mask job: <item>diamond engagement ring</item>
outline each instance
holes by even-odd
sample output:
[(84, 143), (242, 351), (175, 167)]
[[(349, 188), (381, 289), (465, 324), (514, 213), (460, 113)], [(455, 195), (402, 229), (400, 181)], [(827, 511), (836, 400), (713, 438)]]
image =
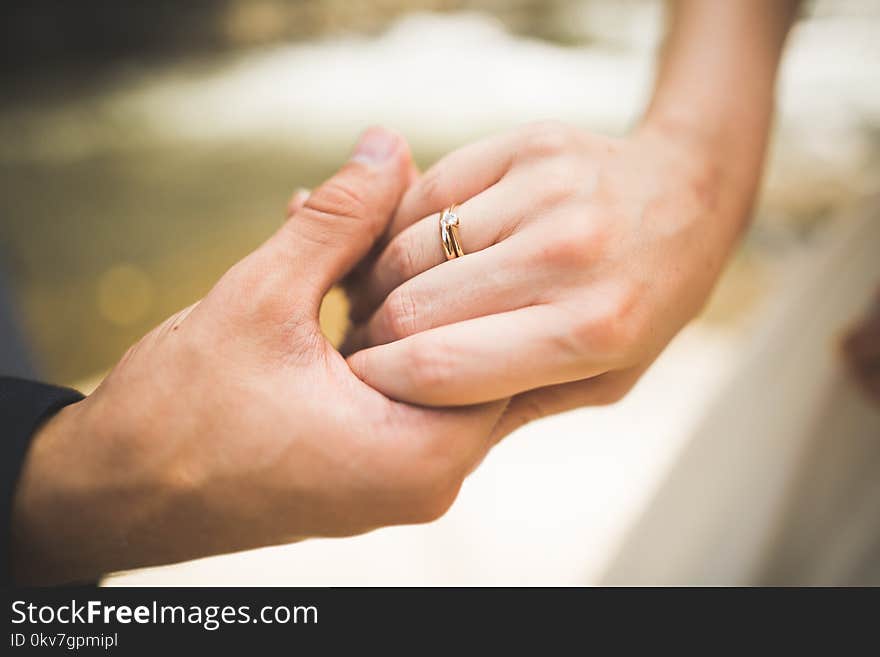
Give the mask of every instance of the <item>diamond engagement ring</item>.
[(441, 212), (439, 222), (441, 240), (446, 258), (448, 260), (462, 256), (464, 253), (459, 239), (458, 230), (460, 219), (456, 211), (458, 205), (454, 204)]

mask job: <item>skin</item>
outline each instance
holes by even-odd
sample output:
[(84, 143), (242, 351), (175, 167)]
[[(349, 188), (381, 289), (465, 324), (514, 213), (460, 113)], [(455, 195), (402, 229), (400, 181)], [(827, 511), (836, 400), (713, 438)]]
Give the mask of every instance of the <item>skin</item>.
[[(379, 255), (357, 286), (352, 317), (357, 325), (345, 346), (349, 364), (362, 380), (394, 399), (432, 406), (467, 405), (514, 396), (493, 437), (499, 438), (532, 419), (584, 405), (610, 403), (622, 397), (679, 330), (701, 310), (748, 219), (759, 180), (772, 113), (775, 76), (785, 36), (794, 17), (797, 2), (694, 0), (675, 3), (652, 102), (640, 124), (624, 139), (599, 136), (563, 124), (542, 123), (465, 146), (442, 159), (409, 188), (395, 214)], [(446, 262), (439, 239), (437, 212), (459, 202), (460, 234), (466, 256)]]
[[(775, 69), (796, 2), (692, 0), (678, 2), (652, 103), (642, 123), (625, 139), (610, 139), (557, 124), (542, 124), (473, 144), (450, 155), (419, 178), (401, 138), (381, 130), (368, 131), (351, 162), (314, 193), (294, 195), (286, 224), (260, 248), (230, 269), (202, 301), (170, 318), (132, 347), (94, 394), (54, 415), (35, 435), (14, 498), (12, 534), (13, 573), (23, 585), (92, 580), (104, 573), (321, 536), (352, 535), (385, 525), (433, 520), (447, 510), (465, 477), (499, 438), (532, 419), (585, 404), (608, 403), (623, 395), (667, 342), (701, 308), (749, 214), (760, 170), (771, 113)], [(317, 321), (323, 294), (361, 261), (384, 230), (384, 240), (350, 280), (357, 326), (350, 337), (348, 361), (323, 338)], [(465, 258), (443, 263), (435, 212), (460, 201)]]
[(392, 401), (359, 380), (319, 330), (318, 309), (325, 292), (362, 257), (385, 227), (405, 188), (413, 164), (403, 139), (380, 129), (369, 130), (352, 161), (299, 205), (277, 234), (229, 270), (202, 301), (167, 320), (131, 348), (94, 394), (56, 414), (35, 437), (17, 490), (13, 521), (13, 564), (20, 583), (39, 584), (91, 580), (107, 572), (310, 538), (357, 534), (384, 525), (429, 521), (441, 515), (453, 501), (465, 475), (480, 461), (491, 444), (488, 438), (506, 402), (454, 409), (426, 409)]

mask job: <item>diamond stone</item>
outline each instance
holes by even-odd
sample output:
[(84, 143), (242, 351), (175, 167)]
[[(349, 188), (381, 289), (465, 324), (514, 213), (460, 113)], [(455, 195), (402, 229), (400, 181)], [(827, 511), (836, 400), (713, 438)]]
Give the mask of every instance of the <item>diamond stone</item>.
[(459, 219), (458, 215), (452, 212), (445, 212), (441, 218), (441, 224), (446, 227), (455, 226), (459, 225)]

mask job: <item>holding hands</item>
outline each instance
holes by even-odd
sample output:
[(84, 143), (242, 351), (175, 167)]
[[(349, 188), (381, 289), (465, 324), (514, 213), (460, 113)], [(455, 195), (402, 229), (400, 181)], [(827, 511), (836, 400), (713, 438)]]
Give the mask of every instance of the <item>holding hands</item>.
[[(310, 195), (292, 200), (287, 221), (267, 242), (230, 269), (201, 301), (173, 316), (133, 346), (92, 396), (61, 411), (44, 426), (31, 448), (19, 485), (13, 522), (16, 572), (29, 583), (89, 579), (106, 572), (321, 536), (351, 535), (385, 525), (432, 520), (448, 509), (464, 479), (501, 437), (537, 417), (584, 405), (611, 402), (625, 393), (669, 340), (704, 302), (736, 233), (728, 213), (746, 210), (725, 200), (722, 174), (710, 161), (650, 128), (624, 141), (594, 136), (561, 125), (541, 124), (479, 142), (452, 153), (419, 178), (403, 138), (377, 127), (366, 132), (349, 163)], [(317, 313), (325, 293), (360, 263), (356, 276), (348, 276), (355, 324), (342, 356), (321, 334)], [(465, 255), (447, 261), (440, 238), (439, 211), (461, 199), (459, 235)]]
[[(81, 581), (106, 572), (321, 536), (352, 535), (385, 525), (432, 520), (449, 508), (465, 478), (500, 438), (532, 419), (579, 406), (612, 402), (622, 396), (672, 337), (702, 306), (732, 243), (745, 207), (726, 200), (723, 172), (708, 159), (650, 127), (624, 140), (593, 136), (559, 124), (539, 124), (463, 147), (419, 177), (403, 138), (377, 127), (366, 132), (349, 163), (315, 191), (292, 200), (286, 223), (267, 242), (230, 269), (201, 301), (173, 316), (133, 346), (92, 396), (61, 411), (44, 426), (31, 448), (19, 485), (14, 518), (16, 572), (27, 582)], [(341, 355), (321, 334), (317, 313), (326, 291), (348, 275), (354, 325)], [(465, 254), (447, 261), (440, 238), (440, 210), (460, 200), (458, 235)]]
[[(463, 405), (515, 397), (498, 431), (502, 433), (529, 419), (579, 406), (612, 401), (623, 395), (671, 338), (701, 308), (723, 264), (735, 232), (718, 215), (726, 211), (718, 168), (710, 161), (650, 128), (626, 140), (597, 137), (560, 124), (539, 124), (464, 147), (441, 160), (407, 190), (391, 222), (382, 251), (356, 288), (353, 317), (358, 323), (346, 345), (352, 370), (371, 386), (395, 399), (432, 406)], [(459, 234), (466, 256), (446, 261), (439, 236), (439, 210), (458, 201)]]
[[(449, 508), (464, 478), (500, 438), (532, 419), (579, 406), (612, 402), (624, 395), (674, 335), (703, 306), (751, 209), (769, 128), (777, 62), (798, 2), (678, 0), (647, 119), (627, 138), (599, 137), (561, 124), (537, 124), (455, 150), (420, 177), (402, 138), (382, 129), (368, 130), (347, 165), (312, 194), (293, 199), (285, 225), (263, 245), (231, 268), (202, 300), (165, 321), (130, 349), (93, 395), (58, 412), (34, 434), (16, 489), (12, 517), (14, 574), (24, 583), (54, 583), (95, 578), (107, 572), (322, 536), (351, 535), (384, 525), (431, 520)], [(353, 328), (340, 353), (321, 335), (318, 306), (330, 287), (344, 278), (351, 293)], [(455, 203), (462, 254), (447, 261), (441, 237), (441, 213)]]
[[(442, 159), (406, 190), (375, 257), (354, 284), (353, 328), (343, 349), (355, 374), (391, 398), (429, 406), (455, 406), (512, 398), (492, 437), (496, 440), (531, 419), (579, 406), (619, 400), (680, 328), (701, 309), (750, 213), (760, 175), (772, 113), (776, 70), (785, 37), (797, 10), (797, 0), (776, 3), (679, 0), (674, 3), (653, 97), (642, 123), (628, 137), (613, 140), (553, 122), (535, 125), (468, 145)], [(440, 237), (440, 212), (457, 203), (458, 232), (465, 255), (447, 261)]]
[(394, 401), (360, 381), (320, 331), (317, 311), (324, 295), (367, 251), (386, 225), (403, 193), (412, 165), (406, 143), (391, 132), (368, 130), (350, 162), (313, 194), (268, 241), (229, 270), (203, 300), (168, 319), (132, 347), (91, 397), (63, 409), (44, 426), (32, 444), (18, 487), (13, 524), (15, 572), (23, 583), (85, 581), (107, 572), (298, 540), (306, 537), (352, 535), (384, 525), (431, 521), (451, 505), (463, 480), (490, 448), (489, 436), (506, 404), (502, 401), (462, 408), (428, 409)]

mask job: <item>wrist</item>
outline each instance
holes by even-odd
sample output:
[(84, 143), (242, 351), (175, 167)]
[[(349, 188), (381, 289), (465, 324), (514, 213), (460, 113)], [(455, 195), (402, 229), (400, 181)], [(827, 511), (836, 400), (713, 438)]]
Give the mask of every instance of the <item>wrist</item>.
[(755, 100), (755, 106), (746, 111), (739, 111), (733, 106), (713, 112), (700, 112), (684, 103), (665, 102), (652, 107), (633, 133), (633, 137), (657, 145), (678, 157), (710, 190), (717, 199), (717, 209), (736, 227), (736, 234), (744, 227), (751, 212), (761, 176), (771, 112), (761, 110), (762, 101)]
[(772, 118), (774, 101), (772, 93), (755, 92), (735, 100), (727, 98), (726, 94), (712, 102), (700, 103), (686, 93), (661, 90), (657, 93), (636, 127), (635, 132), (653, 134), (679, 139), (707, 152), (731, 154), (736, 153), (740, 158), (756, 154), (762, 154)]
[[(67, 475), (76, 467), (67, 457), (70, 453), (69, 446), (85, 435), (83, 428), (86, 399), (63, 408), (42, 424), (32, 438), (20, 475), (13, 500), (10, 553), (14, 579), (20, 584), (51, 584), (74, 580), (78, 575), (67, 573), (65, 563), (71, 554), (75, 554), (77, 549), (54, 534), (59, 522), (59, 506), (67, 507), (70, 492)], [(75, 518), (67, 518), (65, 523), (75, 522)]]

